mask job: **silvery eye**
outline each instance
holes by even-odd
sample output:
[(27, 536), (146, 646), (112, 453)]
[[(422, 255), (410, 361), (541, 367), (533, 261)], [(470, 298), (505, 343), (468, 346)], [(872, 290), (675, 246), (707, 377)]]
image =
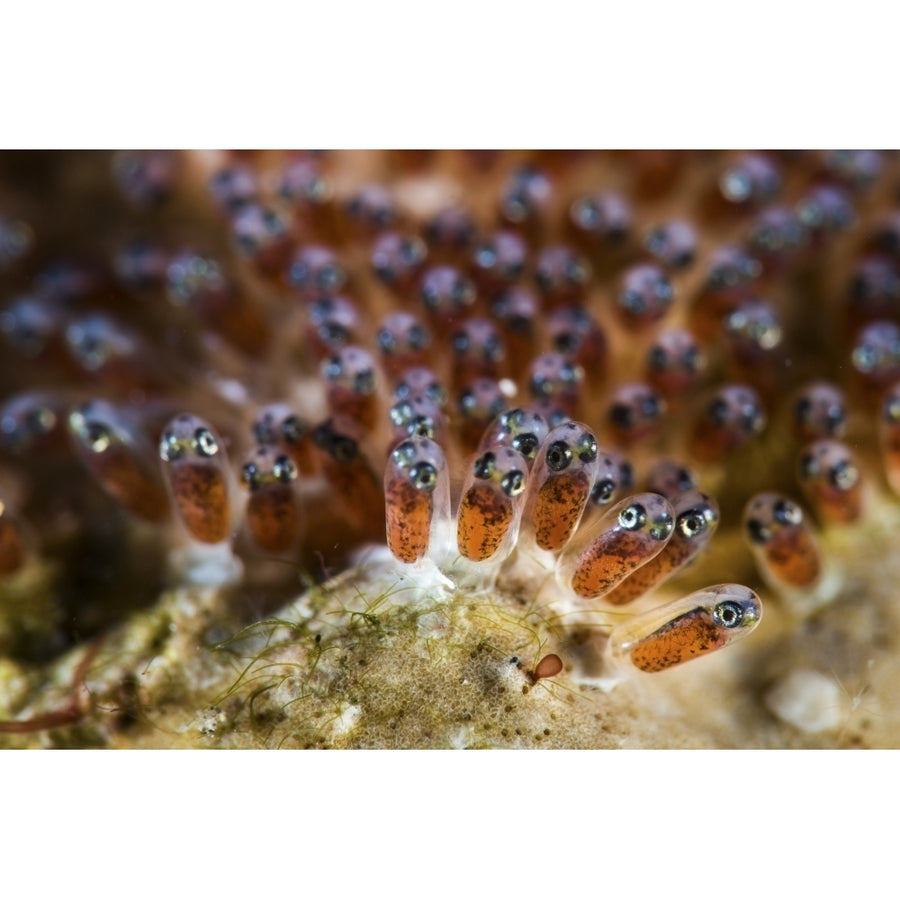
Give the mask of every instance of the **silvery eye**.
[(417, 489), (429, 491), (433, 490), (437, 482), (437, 471), (435, 467), (429, 463), (422, 462), (414, 466), (410, 469), (410, 480)]
[(511, 497), (517, 496), (524, 490), (525, 482), (524, 474), (518, 470), (513, 470), (504, 475), (501, 481), (501, 488), (505, 494)]
[(757, 519), (749, 519), (746, 523), (747, 532), (750, 539), (753, 543), (760, 544), (765, 544), (769, 539), (770, 535), (770, 531), (762, 522)]
[(618, 519), (619, 525), (625, 529), (632, 531), (639, 530), (646, 524), (647, 516), (645, 508), (640, 504), (632, 504), (620, 512)]
[(832, 469), (829, 474), (829, 479), (833, 486), (841, 490), (846, 490), (855, 485), (859, 477), (857, 469), (850, 462), (838, 462)]
[(163, 461), (169, 462), (179, 460), (183, 455), (184, 449), (173, 432), (167, 432), (163, 434), (160, 442), (159, 453)]
[(726, 600), (716, 605), (713, 611), (713, 619), (719, 626), (730, 629), (737, 627), (741, 624), (744, 615), (743, 610), (740, 604), (734, 601)]
[(690, 539), (697, 536), (705, 531), (707, 527), (707, 520), (699, 510), (690, 510), (678, 518), (678, 527), (681, 534), (685, 537)]
[(194, 434), (194, 440), (196, 448), (199, 454), (206, 457), (213, 457), (218, 451), (218, 445), (213, 435), (208, 429), (202, 427), (197, 429)]
[(495, 456), (492, 452), (487, 452), (477, 459), (474, 464), (473, 469), (475, 477), (482, 479), (490, 478), (495, 466)]
[(774, 504), (773, 513), (776, 520), (782, 524), (789, 525), (797, 525), (801, 523), (803, 517), (800, 508), (795, 504), (786, 500), (779, 500)]
[(288, 483), (297, 477), (297, 470), (292, 460), (288, 456), (281, 455), (274, 462), (272, 471), (275, 478), (282, 483)]
[(241, 471), (241, 479), (243, 483), (250, 491), (255, 491), (261, 484), (260, 473), (256, 465), (252, 463), (245, 464)]
[(555, 472), (561, 471), (568, 467), (572, 460), (573, 456), (572, 452), (568, 444), (564, 441), (556, 441), (551, 444), (546, 453), (546, 459), (548, 467)]

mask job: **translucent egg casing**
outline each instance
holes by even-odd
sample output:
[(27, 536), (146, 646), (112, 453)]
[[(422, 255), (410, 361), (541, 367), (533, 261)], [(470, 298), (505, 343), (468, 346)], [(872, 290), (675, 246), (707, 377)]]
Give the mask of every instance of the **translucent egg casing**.
[(229, 493), (227, 461), (222, 441), (208, 423), (196, 416), (183, 413), (171, 420), (162, 433), (159, 451), (173, 504), (180, 520), (191, 537), (201, 543), (216, 544), (229, 538), (232, 517)]
[(254, 542), (262, 550), (273, 553), (285, 552), (295, 546), (300, 536), (301, 525), (297, 499), (293, 486), (298, 474), (297, 468), (290, 456), (279, 448), (268, 444), (256, 448), (248, 455), (241, 470), (241, 484), (249, 493), (246, 510), (247, 527)]
[(849, 448), (841, 442), (828, 439), (821, 439), (810, 444), (801, 451), (799, 462), (799, 478), (801, 489), (821, 521), (848, 524), (860, 519), (863, 509), (863, 485), (860, 468)]
[(751, 386), (736, 384), (730, 384), (719, 389), (708, 402), (694, 423), (690, 441), (690, 450), (695, 459), (704, 463), (715, 463), (723, 460), (765, 428), (766, 420), (759, 394)]
[(344, 416), (356, 420), (367, 433), (374, 429), (380, 408), (379, 391), (379, 376), (374, 358), (368, 351), (362, 348), (348, 345), (322, 363), (322, 374), (325, 380), (328, 406), (332, 414)]
[(84, 404), (70, 413), (68, 423), (73, 446), (80, 460), (108, 493), (138, 516), (152, 522), (160, 522), (169, 514), (169, 504), (164, 483), (160, 475), (152, 447), (136, 425), (116, 406), (105, 401), (94, 400)]
[(674, 525), (674, 514), (669, 502), (657, 494), (643, 493), (630, 496), (614, 506), (598, 520), (592, 523), (579, 538), (563, 552), (557, 571), (557, 577), (561, 584), (579, 596), (588, 599), (602, 597), (637, 569), (659, 553), (671, 536)]
[(673, 459), (662, 459), (653, 464), (647, 474), (646, 485), (648, 491), (660, 494), (670, 500), (684, 492), (696, 489), (698, 484), (696, 475), (690, 468)]
[(495, 446), (508, 446), (523, 455), (530, 469), (534, 464), (539, 449), (549, 432), (549, 427), (543, 416), (536, 412), (517, 407), (506, 411), (497, 416), (484, 432), (479, 443), (478, 450), (483, 451)]
[(671, 499), (675, 522), (671, 537), (660, 552), (637, 569), (616, 587), (603, 597), (604, 602), (616, 605), (628, 604), (643, 596), (663, 583), (694, 559), (711, 538), (719, 522), (719, 507), (712, 498), (695, 490), (690, 490)]
[(514, 543), (517, 535), (528, 470), (526, 460), (510, 447), (498, 447), (479, 454), (471, 464), (465, 481), (457, 514), (457, 542), (460, 554), (470, 560), (481, 562), (505, 557)]
[(584, 424), (569, 422), (552, 429), (539, 447), (529, 481), (523, 512), (523, 533), (543, 550), (559, 551), (568, 543), (579, 524), (596, 478), (598, 466), (598, 446), (595, 436)]
[(775, 492), (763, 492), (752, 497), (745, 506), (743, 520), (745, 536), (763, 576), (770, 585), (777, 589), (810, 590), (818, 583), (822, 569), (822, 559), (817, 541), (801, 507), (789, 498)]
[(822, 438), (841, 438), (846, 430), (846, 401), (843, 391), (835, 385), (825, 381), (815, 381), (804, 386), (795, 396), (792, 407), (792, 422), (795, 435), (799, 441), (807, 442)]
[(747, 635), (755, 629), (762, 618), (763, 608), (759, 597), (749, 588), (735, 584), (721, 584), (708, 587), (636, 617), (613, 629), (609, 637), (608, 650), (613, 661), (630, 665), (644, 672), (658, 672), (722, 648)]
[(285, 403), (276, 402), (261, 407), (252, 426), (252, 432), (257, 444), (276, 446), (286, 451), (301, 474), (312, 474), (317, 470), (310, 424), (294, 411), (291, 406)]
[(313, 437), (321, 470), (342, 503), (349, 519), (373, 539), (383, 539), (384, 511), (384, 497), (381, 483), (364, 451), (366, 435), (356, 420), (341, 416), (334, 416), (314, 428)]
[(426, 437), (415, 436), (403, 440), (394, 447), (389, 458), (384, 480), (386, 528), (388, 546), (395, 557), (404, 563), (414, 563), (426, 556), (433, 542), (435, 530), (446, 524), (450, 515), (449, 473), (443, 452), (436, 442)]

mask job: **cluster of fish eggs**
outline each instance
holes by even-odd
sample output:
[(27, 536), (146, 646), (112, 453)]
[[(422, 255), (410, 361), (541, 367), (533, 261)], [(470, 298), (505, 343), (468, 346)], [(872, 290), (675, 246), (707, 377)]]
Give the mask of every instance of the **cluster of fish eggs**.
[[(726, 645), (758, 625), (763, 607), (754, 589), (731, 583), (711, 586), (660, 607), (651, 594), (702, 554), (717, 528), (740, 528), (765, 584), (803, 615), (838, 589), (818, 546), (817, 530), (857, 523), (881, 480), (845, 439), (848, 427), (881, 462), (889, 487), (900, 488), (900, 213), (897, 159), (879, 151), (681, 153), (327, 152), (200, 154), (139, 151), (6, 162), (0, 210), (2, 393), (0, 413), (0, 577), (11, 580), (93, 516), (182, 552), (178, 578), (208, 578), (208, 560), (243, 560), (220, 569), (231, 578), (272, 578), (273, 560), (294, 562), (322, 578), (367, 543), (386, 543), (401, 569), (434, 567), (458, 585), (477, 590), (529, 579), (574, 609), (615, 608), (651, 598), (611, 631), (610, 654), (645, 671), (657, 671)], [(35, 199), (51, 175), (68, 211), (48, 210)]]

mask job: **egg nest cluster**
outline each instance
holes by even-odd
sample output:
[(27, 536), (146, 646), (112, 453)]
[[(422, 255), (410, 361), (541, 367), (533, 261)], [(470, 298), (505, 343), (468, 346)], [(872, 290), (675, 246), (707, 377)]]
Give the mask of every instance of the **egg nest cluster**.
[(894, 552), (900, 482), (900, 157), (883, 151), (703, 152), (307, 151), (0, 154), (0, 746), (412, 747), (417, 746), (896, 746), (900, 719), (890, 703), (898, 622), (889, 586), (900, 568)]

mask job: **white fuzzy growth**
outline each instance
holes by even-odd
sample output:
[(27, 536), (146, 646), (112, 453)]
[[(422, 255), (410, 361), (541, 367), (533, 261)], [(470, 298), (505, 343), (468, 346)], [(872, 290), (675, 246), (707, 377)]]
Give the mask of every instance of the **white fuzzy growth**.
[(332, 723), (332, 733), (335, 738), (345, 735), (355, 727), (362, 714), (362, 708), (357, 705), (343, 707), (338, 717)]
[(799, 668), (792, 670), (775, 684), (765, 696), (765, 704), (771, 712), (784, 722), (804, 732), (816, 733), (838, 729), (847, 713), (844, 695), (835, 680), (815, 670)]

